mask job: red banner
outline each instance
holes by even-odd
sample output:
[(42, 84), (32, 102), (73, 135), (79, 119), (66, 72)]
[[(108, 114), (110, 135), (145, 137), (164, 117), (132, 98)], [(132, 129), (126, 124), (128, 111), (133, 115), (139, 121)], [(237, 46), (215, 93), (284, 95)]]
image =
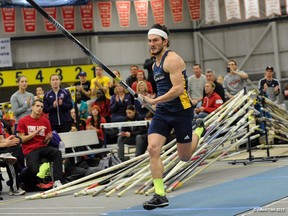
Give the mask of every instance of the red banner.
[(65, 30), (74, 31), (75, 29), (75, 10), (74, 6), (68, 5), (70, 6), (63, 6), (62, 9), (62, 16), (64, 23), (64, 27), (67, 29)]
[(111, 13), (112, 3), (110, 2), (97, 2), (98, 9), (100, 14), (101, 24), (103, 28), (109, 28), (111, 25)]
[(1, 8), (2, 12), (2, 19), (4, 31), (6, 33), (15, 33), (16, 31), (16, 21), (15, 23), (16, 17), (16, 12), (15, 8)]
[(134, 4), (137, 18), (138, 22), (138, 25), (142, 27), (146, 27), (148, 23), (148, 2), (145, 0), (146, 1), (140, 0), (136, 1), (134, 1)]
[(33, 8), (22, 8), (22, 12), (24, 25), (24, 31), (27, 32), (35, 32), (36, 30), (36, 10)]
[(170, 6), (173, 18), (174, 23), (182, 22), (183, 20), (183, 0), (170, 0), (169, 3), (170, 1)]
[(152, 10), (154, 17), (155, 23), (162, 24), (162, 26), (165, 22), (165, 7), (164, 0), (152, 0), (150, 1)]
[(188, 0), (188, 4), (190, 13), (191, 20), (200, 20), (201, 16), (201, 7), (200, 0)]
[[(44, 17), (45, 27), (46, 31), (49, 32), (53, 32), (57, 30), (55, 26), (50, 22), (46, 19)], [(57, 7), (47, 7), (49, 8), (44, 8), (44, 9), (49, 15), (55, 19), (57, 19), (56, 8)]]
[(93, 5), (94, 4), (90, 3), (86, 5), (81, 5), (80, 7), (81, 13), (82, 25), (82, 29), (85, 30), (93, 30)]
[(129, 1), (118, 1), (117, 0), (116, 5), (118, 16), (120, 23), (120, 27), (129, 27), (130, 25), (130, 14), (131, 2)]

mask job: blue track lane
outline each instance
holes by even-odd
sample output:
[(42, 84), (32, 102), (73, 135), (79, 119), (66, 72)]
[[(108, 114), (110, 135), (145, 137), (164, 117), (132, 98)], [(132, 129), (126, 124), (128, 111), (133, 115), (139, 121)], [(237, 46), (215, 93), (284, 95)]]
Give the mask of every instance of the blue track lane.
[(143, 216), (190, 216), (231, 216), (256, 208), (258, 208), (266, 204), (280, 199), (284, 197), (288, 196), (288, 165), (255, 175), (250, 176), (223, 183), (213, 186), (172, 197), (169, 198), (170, 204), (168, 207), (161, 209), (156, 209), (151, 211), (147, 211), (142, 208), (142, 206), (137, 206), (127, 209), (110, 212), (104, 215), (113, 216)]

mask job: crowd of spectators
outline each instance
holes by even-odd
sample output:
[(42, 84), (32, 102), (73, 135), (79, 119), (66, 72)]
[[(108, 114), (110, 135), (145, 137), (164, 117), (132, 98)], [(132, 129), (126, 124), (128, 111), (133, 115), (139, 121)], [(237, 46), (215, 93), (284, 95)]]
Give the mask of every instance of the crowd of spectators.
[[(28, 176), (36, 176), (43, 158), (54, 163), (54, 187), (60, 186), (63, 181), (61, 174), (62, 162), (61, 151), (46, 147), (52, 136), (52, 131), (63, 132), (86, 130), (95, 130), (98, 136), (100, 145), (94, 147), (98, 148), (103, 146), (105, 141), (104, 133), (101, 127), (101, 123), (114, 122), (134, 121), (147, 119), (152, 114), (121, 85), (103, 74), (103, 68), (96, 66), (96, 77), (89, 82), (86, 72), (82, 71), (78, 74), (79, 81), (75, 82), (76, 92), (76, 98), (74, 102), (68, 89), (61, 88), (61, 80), (58, 74), (53, 74), (50, 78), (51, 89), (45, 92), (41, 86), (36, 87), (35, 94), (26, 91), (29, 82), (25, 76), (19, 77), (17, 81), (20, 89), (11, 96), (10, 104), (2, 108), (0, 131), (0, 165), (6, 167), (9, 175), (10, 195), (21, 195), (26, 192), (19, 187), (19, 182)], [(194, 64), (193, 69), (194, 74), (188, 78), (187, 92), (194, 109), (195, 117), (204, 118), (244, 88), (249, 75), (245, 72), (238, 70), (236, 60), (229, 60), (227, 64), (227, 73), (224, 77), (216, 76), (214, 69), (207, 69), (204, 74), (200, 64)], [(152, 70), (153, 56), (145, 61), (144, 67), (148, 72), (148, 81), (143, 70), (139, 69), (137, 65), (131, 65), (130, 74), (125, 81), (127, 85), (139, 94), (155, 98), (157, 93)], [(135, 157), (146, 152), (147, 144), (147, 127), (124, 127), (114, 135), (118, 146), (118, 156), (122, 161), (127, 159), (124, 154), (124, 144), (134, 144), (136, 148)], [(281, 92), (279, 81), (273, 77), (274, 71), (273, 66), (267, 66), (263, 79), (259, 80), (259, 90), (261, 94), (276, 102), (278, 94), (282, 93), (287, 111), (288, 109), (288, 83)], [(116, 70), (112, 72), (121, 79), (121, 73)], [(26, 158), (26, 167), (23, 165)]]

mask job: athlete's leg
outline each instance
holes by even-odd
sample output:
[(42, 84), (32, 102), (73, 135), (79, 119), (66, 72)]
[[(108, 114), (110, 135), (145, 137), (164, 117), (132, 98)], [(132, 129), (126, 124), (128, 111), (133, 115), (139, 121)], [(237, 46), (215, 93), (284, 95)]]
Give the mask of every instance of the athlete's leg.
[(164, 170), (162, 161), (160, 156), (161, 154), (161, 150), (167, 138), (159, 134), (154, 133), (149, 135), (148, 136), (148, 147), (147, 149), (149, 153), (150, 160), (150, 164), (151, 172), (153, 179), (158, 179), (163, 178), (163, 174)]
[(191, 159), (192, 155), (195, 151), (197, 147), (199, 141), (199, 137), (198, 135), (194, 133), (192, 137), (192, 141), (188, 143), (177, 143), (177, 146), (178, 156), (181, 161), (189, 161)]
[(169, 202), (165, 195), (165, 191), (163, 179), (164, 167), (161, 158), (161, 151), (163, 146), (166, 141), (166, 137), (168, 137), (172, 129), (167, 123), (165, 118), (160, 117), (156, 115), (153, 118), (153, 119), (149, 128), (148, 134), (148, 145), (147, 149), (149, 153), (150, 161), (150, 167), (152, 175), (154, 187), (155, 189), (155, 193), (152, 199), (143, 203), (143, 208), (147, 210), (151, 210), (156, 208), (168, 206)]
[(163, 179), (164, 167), (160, 156), (162, 147), (167, 139), (165, 137), (161, 135), (156, 133), (153, 133), (148, 135), (148, 150), (150, 158), (150, 166), (155, 190), (155, 194), (154, 194), (152, 199), (143, 203), (143, 208), (147, 210), (150, 210), (161, 207), (161, 208), (169, 205), (169, 202), (165, 195), (165, 191)]
[[(205, 131), (204, 123), (202, 119), (197, 119), (196, 122), (196, 128), (192, 136), (192, 140), (189, 142), (177, 142), (177, 148), (179, 159), (183, 161), (188, 161), (190, 160), (192, 155), (195, 151), (197, 147), (199, 140), (203, 135)], [(179, 133), (182, 131), (178, 132)]]

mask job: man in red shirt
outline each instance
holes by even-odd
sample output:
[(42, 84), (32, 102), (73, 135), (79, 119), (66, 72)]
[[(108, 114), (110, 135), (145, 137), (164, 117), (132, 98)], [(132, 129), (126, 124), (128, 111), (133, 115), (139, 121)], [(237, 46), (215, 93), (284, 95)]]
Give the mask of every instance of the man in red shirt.
[(42, 116), (43, 104), (42, 100), (36, 99), (32, 105), (32, 113), (26, 116), (19, 120), (18, 128), (17, 129), (19, 137), (21, 137), (23, 143), (22, 148), (26, 161), (28, 171), (36, 178), (39, 168), (40, 163), (43, 158), (53, 162), (53, 173), (55, 182), (54, 183), (54, 187), (61, 186), (62, 174), (62, 158), (61, 151), (54, 147), (48, 146), (49, 141), (52, 137), (52, 133), (50, 123), (48, 119)]

